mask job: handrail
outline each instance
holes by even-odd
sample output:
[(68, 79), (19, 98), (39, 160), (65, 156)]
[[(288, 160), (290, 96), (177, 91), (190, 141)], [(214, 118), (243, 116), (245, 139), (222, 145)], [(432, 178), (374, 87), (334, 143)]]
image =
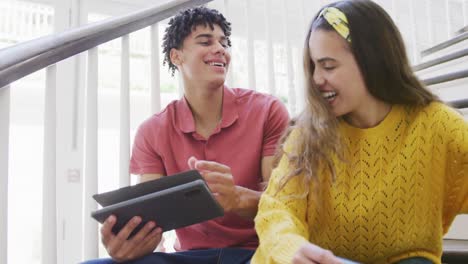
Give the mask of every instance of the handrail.
[(0, 89), (9, 84), (27, 75), (94, 47), (114, 39), (154, 24), (175, 14), (180, 10), (208, 3), (213, 0), (173, 0), (154, 7), (149, 8), (120, 17), (112, 18), (86, 25), (60, 33), (47, 36), (15, 45), (11, 47), (0, 50)]
[(449, 101), (446, 102), (447, 104), (452, 106), (452, 107), (461, 109), (468, 108), (468, 98), (464, 99), (457, 100)]
[(456, 31), (455, 34), (461, 34), (465, 32), (468, 32), (468, 25), (466, 26), (465, 26), (462, 28)]
[(458, 59), (468, 55), (468, 48), (466, 49), (460, 50), (456, 52), (431, 60), (422, 63), (412, 67), (414, 71), (419, 71), (440, 64), (444, 63), (449, 61)]
[(421, 81), (427, 86), (441, 83), (451, 81), (468, 77), (468, 69), (460, 71), (459, 71), (441, 75), (423, 80)]
[(463, 32), (465, 33), (460, 34), (453, 38), (449, 40), (443, 42), (432, 47), (422, 51), (421, 54), (421, 56), (426, 56), (430, 54), (434, 53), (443, 49), (451, 46), (455, 44), (463, 41), (468, 39), (468, 32)]

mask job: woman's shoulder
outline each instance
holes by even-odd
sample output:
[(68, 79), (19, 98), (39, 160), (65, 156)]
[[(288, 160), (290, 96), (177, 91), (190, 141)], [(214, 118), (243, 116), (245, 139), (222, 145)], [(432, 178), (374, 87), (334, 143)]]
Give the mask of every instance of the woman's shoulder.
[(457, 119), (462, 118), (461, 113), (456, 109), (450, 106), (438, 101), (434, 101), (424, 106), (409, 106), (405, 107), (407, 113), (415, 118), (421, 118), (424, 120), (430, 120), (439, 121), (450, 120), (454, 118)]
[(287, 133), (288, 133), (283, 145), (283, 149), (285, 153), (292, 154), (298, 151), (298, 147), (300, 144), (299, 142), (301, 141), (303, 134), (301, 131), (302, 130), (301, 128), (296, 126), (291, 126), (293, 127), (290, 127)]
[(432, 102), (426, 106), (418, 107), (412, 107), (408, 108), (409, 110), (410, 123), (417, 124), (423, 124), (429, 130), (426, 132), (437, 132), (445, 134), (449, 131), (458, 130), (467, 127), (467, 123), (461, 112), (459, 110), (452, 107), (441, 102)]

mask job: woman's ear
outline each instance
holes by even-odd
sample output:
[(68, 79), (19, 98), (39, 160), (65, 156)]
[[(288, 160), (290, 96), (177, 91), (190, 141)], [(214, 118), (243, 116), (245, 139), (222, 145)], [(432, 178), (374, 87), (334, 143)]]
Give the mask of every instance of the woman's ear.
[(179, 67), (183, 60), (182, 59), (182, 55), (180, 50), (173, 48), (170, 51), (170, 59), (173, 64)]

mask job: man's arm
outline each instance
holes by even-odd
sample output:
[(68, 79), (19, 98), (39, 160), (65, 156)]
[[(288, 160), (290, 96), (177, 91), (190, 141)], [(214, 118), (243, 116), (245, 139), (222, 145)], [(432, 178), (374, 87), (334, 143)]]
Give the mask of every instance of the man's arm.
[(262, 188), (260, 189), (264, 190), (270, 178), (271, 174), (273, 170), (274, 158), (274, 156), (264, 156), (262, 159), (261, 163), (262, 181), (261, 186)]
[(143, 175), (139, 175), (138, 179), (138, 183), (141, 183), (153, 180), (158, 179), (164, 176), (163, 174), (141, 174)]
[(240, 199), (238, 211), (238, 214), (246, 218), (252, 219), (256, 216), (260, 199), (261, 196), (269, 180), (273, 169), (274, 159), (274, 154), (282, 134), (288, 126), (289, 120), (289, 114), (285, 107), (279, 100), (275, 100), (269, 109), (268, 118), (265, 124), (265, 131), (263, 137), (263, 144), (261, 164), (261, 172), (262, 182), (259, 183), (259, 191), (254, 191), (240, 187)]
[(258, 208), (258, 204), (265, 185), (268, 181), (270, 177), (271, 173), (273, 169), (273, 162), (274, 156), (266, 156), (262, 158), (261, 165), (262, 179), (262, 183), (260, 183), (260, 187), (261, 191), (256, 191), (248, 189), (243, 187), (237, 186), (239, 190), (239, 194), (240, 200), (239, 206), (236, 210), (238, 215), (244, 218), (249, 219), (254, 219), (257, 213)]

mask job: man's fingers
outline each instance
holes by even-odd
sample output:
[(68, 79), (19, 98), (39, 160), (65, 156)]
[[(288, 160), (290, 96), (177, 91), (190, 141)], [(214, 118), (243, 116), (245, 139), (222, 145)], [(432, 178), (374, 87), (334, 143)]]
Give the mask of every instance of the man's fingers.
[(118, 238), (123, 241), (127, 240), (132, 231), (140, 224), (142, 220), (141, 217), (137, 216), (134, 216), (136, 217), (131, 218), (126, 224), (119, 232), (116, 236)]
[(187, 162), (190, 169), (193, 169), (191, 170), (195, 169), (195, 165), (198, 160), (195, 157), (191, 156), (188, 160), (188, 162)]
[(162, 236), (163, 233), (161, 228), (160, 227), (156, 227), (158, 228), (155, 228), (144, 238), (143, 243), (143, 247), (157, 247), (160, 242), (161, 242)]
[(211, 161), (198, 160), (195, 164), (195, 169), (202, 171), (215, 171), (223, 173), (231, 173), (231, 168), (223, 164)]
[(113, 215), (112, 215), (108, 217), (103, 224), (100, 230), (101, 234), (101, 239), (104, 245), (108, 245), (107, 244), (109, 241), (115, 235), (112, 233), (112, 229), (116, 222), (116, 217)]
[(146, 223), (144, 227), (136, 234), (130, 239), (126, 241), (125, 245), (119, 250), (119, 253), (123, 259), (132, 259), (135, 254), (143, 247), (145, 243), (145, 239), (148, 235), (154, 228), (156, 226), (154, 222), (150, 221), (150, 222)]
[(233, 180), (230, 174), (226, 174), (217, 172), (202, 172), (201, 174), (207, 183), (219, 184), (223, 184), (234, 185)]
[(207, 184), (209, 188), (212, 193), (212, 194), (227, 195), (228, 195), (231, 188), (223, 184), (215, 183), (210, 183), (208, 182)]
[(109, 253), (113, 258), (114, 256), (110, 253), (117, 254), (124, 245), (126, 243), (129, 236), (132, 231), (137, 227), (140, 222), (141, 224), (141, 217), (136, 216), (131, 219), (127, 222), (127, 223), (111, 241), (109, 241), (108, 249)]
[(142, 242), (155, 227), (156, 225), (153, 221), (149, 221), (151, 222), (146, 223), (144, 227), (140, 230), (128, 241), (131, 246), (139, 246)]

